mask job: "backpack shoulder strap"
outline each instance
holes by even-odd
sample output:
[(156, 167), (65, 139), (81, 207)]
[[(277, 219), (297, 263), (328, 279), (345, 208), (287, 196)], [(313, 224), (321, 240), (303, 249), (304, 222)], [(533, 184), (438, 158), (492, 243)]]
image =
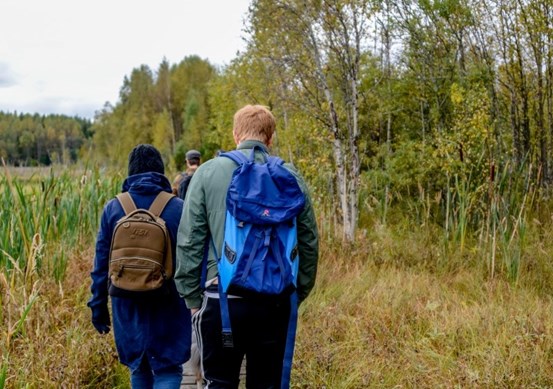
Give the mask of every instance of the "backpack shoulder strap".
[(125, 193), (120, 193), (116, 196), (124, 211), (126, 215), (137, 209), (137, 208), (132, 198), (128, 192), (123, 192)]
[(160, 216), (163, 210), (167, 204), (175, 195), (171, 193), (163, 191), (161, 191), (154, 200), (149, 209), (149, 211), (158, 217)]
[(282, 165), (284, 164), (284, 160), (277, 156), (270, 156), (269, 154), (268, 159), (268, 161), (269, 165), (273, 166)]
[(224, 157), (228, 158), (232, 160), (238, 165), (240, 165), (248, 161), (248, 159), (241, 151), (237, 150), (232, 150), (234, 151), (231, 151), (220, 154), (220, 157)]

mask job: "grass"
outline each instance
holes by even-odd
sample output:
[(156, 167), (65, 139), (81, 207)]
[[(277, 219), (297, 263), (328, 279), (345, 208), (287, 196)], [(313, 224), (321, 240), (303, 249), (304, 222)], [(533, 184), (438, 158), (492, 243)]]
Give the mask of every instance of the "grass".
[(371, 251), (358, 248), (345, 253), (341, 246), (325, 247), (316, 288), (301, 309), (293, 382), (297, 388), (384, 388), (417, 387), (433, 388), (472, 387), (551, 387), (553, 383), (553, 320), (552, 301), (548, 294), (529, 283), (515, 286), (505, 279), (488, 279), (472, 265), (449, 272), (438, 271), (434, 268), (419, 264), (375, 263)]
[[(453, 236), (444, 243), (444, 228), (427, 218), (421, 225), (399, 209), (390, 208), (385, 223), (366, 218), (368, 228), (360, 231), (355, 244), (345, 245), (334, 237), (340, 235), (333, 216), (320, 211), (321, 255), (317, 283), (311, 295), (301, 306), (292, 382), (294, 388), (358, 388), (553, 387), (553, 263), (549, 260), (553, 247), (550, 205), (545, 201), (535, 201), (534, 210), (521, 214), (520, 207), (515, 207), (516, 213), (498, 219), (498, 223), (511, 223), (506, 237), (521, 236), (514, 226), (524, 225), (523, 244), (515, 244), (517, 239), (498, 243), (493, 274), (490, 265), (490, 240), (484, 240), (480, 232), (466, 229), (462, 240)], [(0, 352), (0, 388), (128, 388), (128, 371), (118, 363), (112, 335), (101, 336), (92, 328), (88, 307), (94, 237), (103, 203), (118, 190), (118, 178), (110, 179), (96, 171), (89, 171), (85, 183), (68, 173), (29, 178), (1, 177), (0, 210), (9, 227), (0, 231), (3, 267), (0, 273)], [(512, 256), (514, 252), (517, 259), (517, 277), (512, 277)]]
[[(127, 373), (118, 363), (112, 336), (99, 336), (90, 323), (90, 313), (85, 304), (89, 297), (89, 288), (88, 275), (91, 269), (92, 249), (81, 252), (74, 251), (69, 254), (71, 260), (68, 264), (67, 275), (62, 282), (58, 283), (53, 279), (41, 281), (36, 294), (36, 301), (24, 319), (24, 330), (13, 337), (10, 343), (3, 346), (4, 360), (8, 365), (6, 382), (7, 387), (20, 388), (25, 386), (45, 388), (108, 388), (127, 388)], [(2, 300), (4, 310), (12, 303), (12, 311), (22, 310), (16, 301)], [(25, 294), (16, 287), (13, 295)]]

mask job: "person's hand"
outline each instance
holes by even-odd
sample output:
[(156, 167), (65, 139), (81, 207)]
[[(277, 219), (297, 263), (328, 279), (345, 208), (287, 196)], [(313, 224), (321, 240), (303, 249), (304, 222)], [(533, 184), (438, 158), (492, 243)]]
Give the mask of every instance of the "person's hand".
[(193, 308), (189, 311), (191, 311), (191, 316), (192, 316), (197, 312), (199, 311), (199, 308)]
[(109, 312), (107, 306), (101, 306), (93, 309), (92, 312), (92, 323), (97, 331), (101, 334), (105, 334), (109, 333), (110, 329), (110, 321)]

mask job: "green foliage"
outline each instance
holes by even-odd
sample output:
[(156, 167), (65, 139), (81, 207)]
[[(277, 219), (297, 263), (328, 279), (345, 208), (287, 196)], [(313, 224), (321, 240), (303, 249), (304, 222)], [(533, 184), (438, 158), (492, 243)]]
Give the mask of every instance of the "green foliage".
[(177, 171), (181, 171), (185, 170), (186, 164), (186, 152), (188, 151), (183, 143), (184, 142), (179, 141), (176, 146), (176, 149), (173, 160), (175, 166), (175, 170)]
[(164, 158), (165, 161), (170, 161), (173, 156), (174, 150), (172, 146), (172, 141), (173, 131), (171, 119), (170, 114), (167, 110), (163, 110), (161, 113), (157, 114), (153, 130), (152, 131), (152, 143), (160, 152)]
[(160, 149), (166, 163), (171, 166), (175, 165), (173, 158), (179, 141), (186, 148), (202, 149), (203, 138), (209, 131), (209, 120), (210, 110), (207, 99), (208, 91), (207, 85), (215, 74), (215, 69), (206, 61), (194, 56), (186, 58), (178, 64), (170, 66), (165, 59), (160, 65), (156, 75), (145, 65), (132, 70), (130, 77), (126, 77), (120, 91), (120, 101), (113, 107), (107, 106), (96, 116), (94, 124), (91, 130), (94, 134), (94, 146), (89, 157), (108, 166), (124, 166), (129, 151), (138, 143), (151, 143)]
[(2, 361), (0, 373), (0, 389), (4, 389), (5, 387), (7, 376), (8, 365), (7, 361)]
[(219, 148), (226, 150), (230, 150), (235, 148), (232, 132), (233, 126), (233, 114), (240, 108), (236, 91), (235, 71), (236, 63), (231, 65), (223, 74), (214, 78), (210, 84), (208, 97), (210, 106), (217, 108), (212, 111), (210, 119), (210, 127), (212, 130), (206, 134), (205, 143), (215, 150)]

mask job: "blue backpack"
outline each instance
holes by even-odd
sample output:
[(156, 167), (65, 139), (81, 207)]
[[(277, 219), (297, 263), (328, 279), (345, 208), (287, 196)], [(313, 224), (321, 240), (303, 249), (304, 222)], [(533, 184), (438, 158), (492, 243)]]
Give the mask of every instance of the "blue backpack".
[(223, 292), (238, 295), (275, 295), (290, 294), (295, 290), (299, 262), (298, 258), (296, 216), (303, 210), (305, 198), (294, 176), (283, 165), (283, 161), (277, 157), (265, 155), (266, 163), (262, 164), (254, 162), (254, 148), (249, 159), (239, 150), (220, 155), (231, 159), (240, 166), (234, 172), (227, 194), (226, 203), (227, 208), (224, 233), (224, 242), (218, 267)]
[[(228, 311), (227, 294), (246, 296), (290, 296), (291, 308), (281, 387), (288, 387), (293, 354), (297, 317), (297, 297), (295, 292), (299, 262), (296, 218), (305, 206), (305, 197), (294, 175), (285, 167), (282, 159), (267, 154), (259, 147), (254, 147), (249, 157), (237, 150), (219, 155), (233, 160), (238, 166), (234, 172), (227, 192), (226, 203), (227, 208), (224, 233), (224, 242), (218, 262), (220, 302), (223, 332), (223, 346), (233, 348), (232, 333)], [(265, 159), (265, 163), (255, 163), (255, 149), (262, 151)]]

